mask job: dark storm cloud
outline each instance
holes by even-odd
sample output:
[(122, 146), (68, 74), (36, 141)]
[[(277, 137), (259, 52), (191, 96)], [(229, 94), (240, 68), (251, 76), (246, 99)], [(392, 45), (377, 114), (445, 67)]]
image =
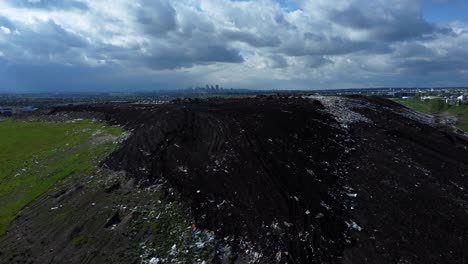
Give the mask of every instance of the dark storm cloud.
[(435, 55), (433, 50), (419, 43), (407, 43), (409, 42), (401, 44), (397, 49), (396, 48), (394, 55), (402, 59), (408, 58), (411, 57), (430, 57)]
[(145, 0), (141, 2), (141, 6), (137, 12), (137, 19), (142, 25), (145, 31), (151, 34), (159, 35), (164, 34), (177, 28), (176, 12), (171, 4), (163, 1), (157, 1)]
[(367, 42), (362, 41), (362, 42), (355, 41), (342, 37), (337, 37), (333, 36), (329, 37), (322, 34), (307, 32), (303, 34), (303, 38), (298, 40), (294, 39), (286, 43), (280, 50), (287, 55), (292, 56), (326, 55), (335, 55), (351, 53), (370, 48), (375, 43)]
[(52, 20), (41, 22), (33, 29), (27, 27), (19, 28), (19, 34), (9, 34), (9, 41), (4, 43), (0, 42), (0, 48), (5, 50), (4, 55), (8, 60), (15, 61), (22, 61), (39, 62), (43, 63), (49, 61), (54, 55), (62, 57), (62, 59), (67, 59), (67, 52), (74, 48), (85, 48), (87, 44), (85, 40), (77, 35), (67, 31), (57, 24)]
[(357, 7), (352, 6), (343, 10), (332, 10), (330, 16), (331, 20), (345, 27), (356, 29), (369, 31), (373, 39), (387, 41), (399, 41), (417, 38), (436, 32), (436, 27), (424, 20), (422, 16), (413, 12), (409, 12), (405, 10), (393, 9), (384, 10), (383, 14), (379, 12), (375, 13), (367, 9), (365, 13)]
[(409, 59), (400, 62), (398, 66), (404, 73), (409, 74), (429, 74), (439, 72), (447, 72), (468, 71), (468, 59), (452, 57), (447, 57), (434, 60), (429, 58)]
[(238, 51), (219, 45), (209, 45), (181, 46), (177, 49), (165, 47), (165, 48), (160, 47), (155, 54), (148, 56), (143, 56), (141, 59), (143, 63), (153, 69), (167, 69), (188, 68), (197, 65), (210, 64), (219, 62), (232, 63), (239, 63), (243, 62), (243, 58), (240, 56)]
[(281, 40), (276, 36), (264, 36), (243, 31), (225, 30), (223, 36), (226, 38), (230, 41), (238, 41), (243, 42), (255, 47), (276, 47), (280, 45), (281, 44)]
[(44, 91), (55, 92), (96, 92), (108, 90), (115, 91), (133, 91), (137, 90), (141, 91), (159, 89), (170, 89), (179, 88), (184, 84), (189, 85), (197, 81), (184, 76), (187, 82), (181, 78), (182, 76), (175, 73), (165, 73), (161, 74), (155, 73), (149, 74), (129, 74), (128, 69), (118, 66), (111, 66), (107, 65), (103, 66), (91, 67), (83, 65), (65, 66), (58, 64), (43, 64), (39, 65), (17, 64), (4, 64), (2, 67), (2, 60), (0, 56), (0, 82), (2, 85), (0, 92), (3, 87), (10, 87), (9, 92), (40, 92)]
[(277, 54), (269, 56), (268, 66), (274, 69), (285, 68), (289, 67), (288, 66), (288, 63), (284, 57), (279, 55), (275, 55)]
[[(66, 66), (58, 64), (43, 64), (39, 65), (19, 64), (11, 64), (6, 67), (4, 67), (0, 79), (3, 82), (16, 82), (16, 86), (21, 89), (29, 87), (35, 84), (39, 87), (44, 87), (49, 86), (50, 90), (59, 89), (65, 90), (70, 87), (80, 86), (90, 80), (95, 78), (89, 78), (103, 73), (103, 69), (97, 68)], [(50, 80), (53, 79), (56, 87), (50, 87)]]
[(9, 2), (13, 5), (18, 7), (27, 8), (51, 9), (73, 9), (88, 10), (88, 4), (82, 1), (68, 0), (6, 0)]
[(17, 64), (11, 64), (1, 69), (0, 67), (0, 82), (10, 87), (14, 87), (16, 92), (22, 92), (26, 91), (35, 92), (45, 91), (66, 92), (72, 91), (87, 92), (96, 92), (98, 87), (104, 89), (122, 88), (130, 85), (129, 80), (121, 77), (125, 74), (123, 69), (112, 67), (64, 66), (59, 64), (43, 64), (39, 65)]
[(305, 59), (305, 66), (309, 68), (317, 68), (329, 63), (333, 63), (332, 62), (331, 60), (326, 58), (323, 56), (306, 56)]
[[(133, 53), (126, 57), (126, 63), (133, 65), (145, 66), (155, 70), (189, 68), (198, 65), (207, 65), (217, 63), (242, 63), (244, 60), (240, 54), (239, 50), (229, 46), (230, 39), (217, 30), (215, 25), (204, 17), (192, 11), (187, 11), (183, 13), (181, 10), (176, 10), (171, 2), (167, 1), (157, 1), (143, 0), (140, 4), (136, 11), (138, 26), (147, 36), (151, 41), (140, 47), (146, 51), (144, 54), (140, 53)], [(245, 37), (247, 41), (262, 44), (261, 40), (253, 37), (249, 38), (243, 35), (239, 38)]]

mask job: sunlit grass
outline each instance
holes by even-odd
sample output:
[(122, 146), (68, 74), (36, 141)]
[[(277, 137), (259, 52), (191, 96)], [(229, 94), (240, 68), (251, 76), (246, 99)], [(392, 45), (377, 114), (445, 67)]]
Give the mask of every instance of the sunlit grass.
[(61, 179), (71, 175), (89, 173), (93, 171), (100, 159), (108, 154), (116, 147), (112, 141), (107, 140), (101, 141), (92, 139), (98, 137), (111, 136), (115, 137), (123, 132), (118, 128), (105, 127), (102, 123), (94, 123), (87, 121), (82, 121), (71, 123), (27, 122), (10, 120), (0, 122), (0, 234), (4, 233), (9, 224), (23, 207), (50, 188)]
[(453, 105), (449, 105), (442, 101), (438, 99), (432, 100), (426, 100), (422, 101), (417, 98), (413, 99), (403, 100), (394, 100), (397, 102), (411, 109), (422, 112), (426, 113), (435, 114), (442, 114), (446, 113), (456, 117), (457, 119), (456, 127), (468, 132), (468, 105), (458, 105), (460, 106)]

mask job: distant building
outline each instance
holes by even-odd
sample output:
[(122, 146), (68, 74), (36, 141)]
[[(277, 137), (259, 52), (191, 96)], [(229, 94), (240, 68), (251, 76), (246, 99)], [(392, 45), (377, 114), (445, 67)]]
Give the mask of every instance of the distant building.
[(9, 108), (0, 108), (0, 115), (4, 116), (5, 117), (11, 117), (13, 114), (13, 109)]
[(27, 106), (20, 109), (20, 111), (24, 113), (32, 113), (38, 110), (38, 108), (31, 106)]
[(421, 99), (419, 100), (428, 100), (441, 99), (445, 99), (439, 96), (423, 96), (419, 98)]
[(405, 99), (410, 98), (416, 96), (416, 93), (414, 92), (389, 92), (386, 94), (388, 97), (399, 98)]
[(457, 101), (462, 102), (466, 101), (468, 99), (468, 95), (466, 94), (462, 95), (461, 95), (457, 97)]
[(445, 99), (445, 103), (449, 104), (450, 105), (455, 105), (457, 102), (456, 98), (453, 96), (449, 96), (451, 97), (446, 97)]

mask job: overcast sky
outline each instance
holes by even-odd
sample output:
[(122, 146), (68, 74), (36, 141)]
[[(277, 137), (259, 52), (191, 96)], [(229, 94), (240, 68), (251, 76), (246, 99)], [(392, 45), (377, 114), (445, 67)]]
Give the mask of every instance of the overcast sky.
[(224, 87), (263, 89), (305, 89), (413, 86), (468, 86), (468, 1), (464, 0), (262, 0), (255, 1), (212, 0), (0, 0), (0, 92), (79, 91), (132, 91), (180, 88), (209, 84), (219, 84)]

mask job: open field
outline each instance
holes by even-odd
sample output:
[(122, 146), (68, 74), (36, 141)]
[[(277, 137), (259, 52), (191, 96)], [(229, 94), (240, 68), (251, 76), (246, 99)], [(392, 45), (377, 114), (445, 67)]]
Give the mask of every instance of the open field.
[(0, 121), (0, 234), (4, 233), (9, 224), (23, 207), (47, 190), (60, 180), (70, 175), (87, 173), (92, 172), (99, 161), (113, 150), (115, 146), (114, 141), (122, 133), (120, 128), (105, 127), (102, 123), (95, 123), (87, 121), (80, 121), (64, 123), (12, 121)]
[(394, 100), (397, 102), (405, 106), (414, 110), (422, 112), (431, 114), (446, 115), (450, 115), (456, 117), (457, 119), (456, 127), (460, 128), (466, 132), (468, 132), (468, 105), (454, 106), (449, 105), (444, 102), (440, 100), (428, 100), (422, 101), (418, 99), (410, 99), (408, 100)]

